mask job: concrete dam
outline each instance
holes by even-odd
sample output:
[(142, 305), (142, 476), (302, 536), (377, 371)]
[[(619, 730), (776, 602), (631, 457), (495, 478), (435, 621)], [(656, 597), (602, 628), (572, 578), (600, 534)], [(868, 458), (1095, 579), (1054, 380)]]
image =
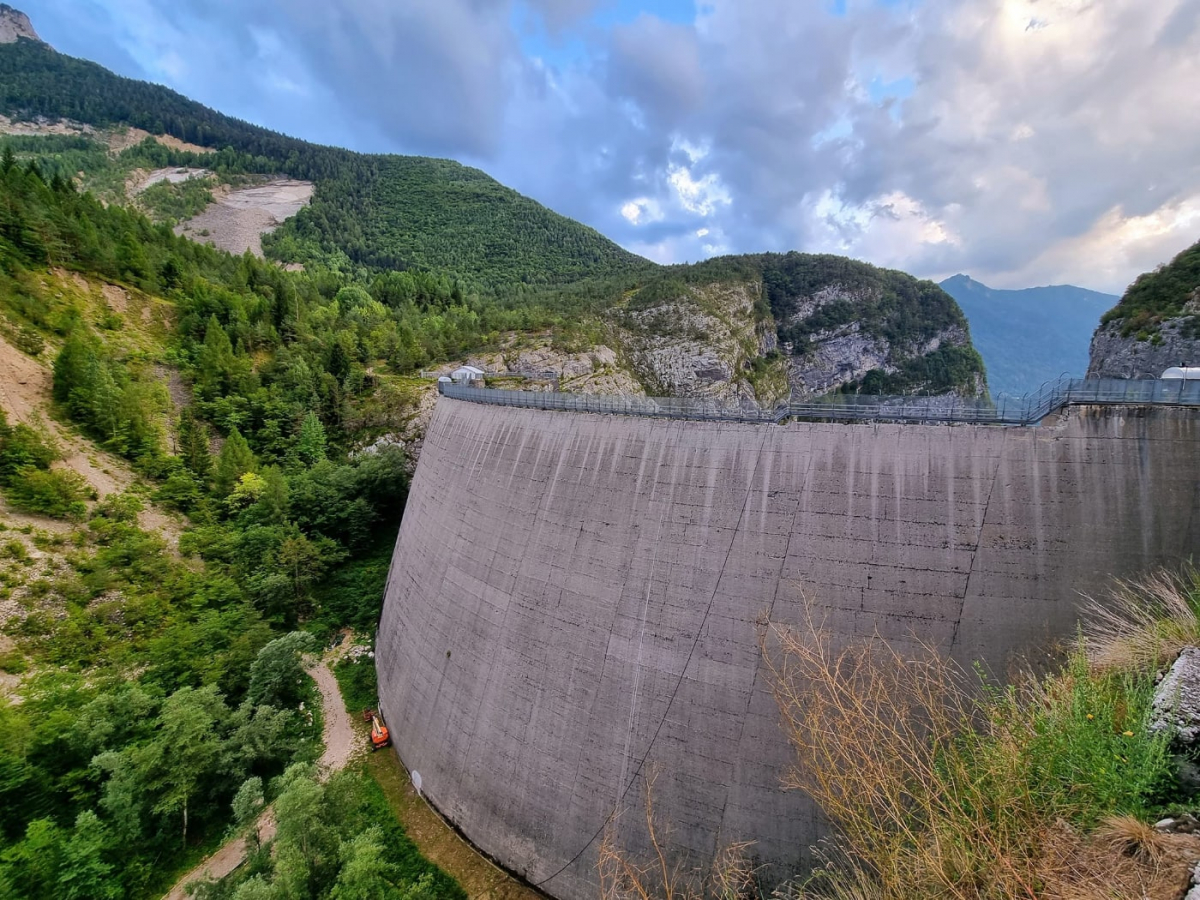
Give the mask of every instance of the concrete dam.
[(1160, 564), (1175, 565), (1200, 550), (1200, 410), (1178, 406), (1072, 405), (1049, 416), (1038, 426), (707, 422), (499, 407), (442, 396), (428, 430), (393, 558), (377, 645), (380, 702), (400, 755), (430, 801), (478, 847), (509, 869), (561, 900), (591, 900), (598, 894), (597, 847), (615, 812), (617, 843), (638, 859), (646, 857), (642, 782), (653, 771), (656, 815), (671, 826), (666, 849), (679, 863), (706, 867), (718, 847), (749, 840), (767, 888), (808, 863), (808, 848), (828, 831), (810, 800), (780, 785), (793, 760), (758, 650), (762, 625), (819, 623), (837, 637), (935, 642), (965, 664), (979, 659), (1001, 675), (1012, 654), (1031, 652), (1073, 632), (1082, 594), (1103, 595), (1114, 576), (1135, 576)]

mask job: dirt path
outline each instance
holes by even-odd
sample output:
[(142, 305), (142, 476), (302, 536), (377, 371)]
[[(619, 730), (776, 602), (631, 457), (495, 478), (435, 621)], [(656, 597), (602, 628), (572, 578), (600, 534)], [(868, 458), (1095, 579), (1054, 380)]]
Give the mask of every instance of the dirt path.
[[(242, 863), (247, 854), (250, 837), (246, 836), (228, 842), (179, 880), (166, 896), (164, 900), (187, 900), (186, 886), (193, 882), (207, 879), (218, 880), (230, 874)], [(255, 826), (257, 830), (260, 842), (266, 842), (274, 837), (276, 829), (273, 807), (267, 807), (260, 816)]]
[(342, 698), (339, 687), (327, 661), (322, 661), (308, 670), (320, 690), (322, 701), (324, 753), (318, 762), (318, 768), (324, 780), (334, 773), (344, 768), (357, 751), (365, 747), (361, 733), (355, 730)]
[[(363, 737), (354, 728), (327, 660), (320, 660), (307, 669), (320, 690), (322, 704), (324, 752), (317, 765), (323, 781), (346, 766), (357, 750), (363, 746)], [(247, 856), (249, 837), (240, 837), (228, 842), (177, 881), (164, 900), (186, 900), (186, 886), (196, 881), (209, 879), (218, 880), (233, 872)], [(255, 824), (260, 842), (266, 842), (274, 837), (276, 828), (273, 807), (267, 806)]]

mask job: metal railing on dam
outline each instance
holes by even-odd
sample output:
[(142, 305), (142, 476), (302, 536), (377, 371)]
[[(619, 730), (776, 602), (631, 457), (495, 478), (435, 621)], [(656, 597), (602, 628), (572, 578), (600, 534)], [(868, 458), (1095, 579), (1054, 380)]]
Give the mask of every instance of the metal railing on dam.
[(1045, 385), (1038, 391), (1016, 399), (1002, 394), (998, 401), (941, 395), (933, 397), (848, 395), (838, 394), (783, 403), (766, 410), (753, 405), (733, 406), (702, 398), (673, 398), (499, 390), (440, 382), (438, 392), (453, 399), (512, 407), (666, 418), (779, 424), (789, 418), (826, 421), (874, 421), (1036, 425), (1048, 415), (1071, 404), (1200, 406), (1200, 380), (1143, 380), (1063, 378)]

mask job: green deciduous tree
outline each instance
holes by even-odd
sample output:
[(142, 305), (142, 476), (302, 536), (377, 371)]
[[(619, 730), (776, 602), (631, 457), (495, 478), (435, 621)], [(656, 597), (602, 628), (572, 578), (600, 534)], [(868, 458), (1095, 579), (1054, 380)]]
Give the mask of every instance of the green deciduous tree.
[(299, 701), (301, 694), (301, 685), (304, 679), (303, 656), (315, 650), (316, 642), (313, 636), (305, 632), (293, 632), (272, 641), (260, 650), (251, 669), (249, 690), (247, 696), (248, 702), (255, 705), (264, 704), (284, 708), (292, 707)]

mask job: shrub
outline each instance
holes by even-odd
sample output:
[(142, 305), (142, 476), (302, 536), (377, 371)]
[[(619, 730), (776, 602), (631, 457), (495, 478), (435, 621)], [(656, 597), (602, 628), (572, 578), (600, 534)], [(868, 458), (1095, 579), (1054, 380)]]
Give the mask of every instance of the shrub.
[(1008, 689), (982, 687), (931, 647), (902, 650), (877, 639), (835, 649), (831, 637), (814, 627), (802, 632), (775, 626), (764, 649), (772, 674), (772, 683), (798, 763), (791, 785), (812, 795), (840, 833), (839, 855), (824, 873), (829, 896), (996, 898), (1043, 896), (1045, 882), (1063, 878), (1062, 836), (1084, 833), (1114, 814), (1144, 818), (1159, 812), (1175, 782), (1167, 735), (1149, 735), (1144, 726), (1154, 689), (1153, 670), (1094, 670), (1082, 643), (1059, 671), (1040, 679), (1028, 676)]
[(20, 511), (62, 519), (80, 520), (88, 512), (84, 500), (94, 498), (95, 493), (81, 476), (68, 470), (42, 470), (32, 467), (23, 467), (10, 481), (5, 492), (10, 503)]
[(48, 469), (50, 465), (59, 456), (54, 448), (38, 433), (24, 424), (19, 424), (10, 429), (6, 428), (0, 429), (0, 483), (6, 483), (16, 476), (17, 471), (26, 467), (32, 467), (38, 469)]

